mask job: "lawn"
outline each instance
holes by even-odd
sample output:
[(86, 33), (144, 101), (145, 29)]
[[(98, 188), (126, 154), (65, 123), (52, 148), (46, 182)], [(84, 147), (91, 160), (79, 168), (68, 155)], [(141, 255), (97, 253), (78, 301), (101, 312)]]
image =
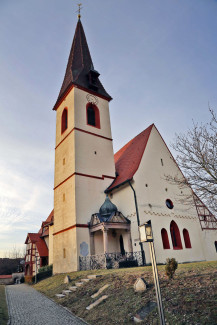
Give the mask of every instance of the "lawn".
[(8, 313), (6, 300), (5, 293), (5, 286), (1, 285), (0, 286), (0, 324), (2, 325), (6, 325), (8, 321)]
[[(94, 325), (133, 324), (132, 320), (138, 311), (150, 301), (156, 301), (152, 272), (152, 267), (143, 267), (112, 270), (102, 270), (75, 272), (69, 274), (72, 280), (72, 286), (77, 281), (85, 277), (89, 274), (99, 274), (102, 276), (85, 284), (74, 292), (59, 301), (55, 296), (56, 293), (60, 293), (69, 286), (63, 284), (64, 274), (54, 276), (38, 283), (34, 287), (49, 297), (66, 307), (78, 316), (86, 320), (89, 324)], [(179, 265), (173, 280), (168, 280), (165, 274), (165, 265), (158, 266), (162, 296), (166, 319), (166, 323), (170, 325), (193, 324), (213, 324), (217, 324), (217, 287), (216, 283), (217, 271), (217, 262), (202, 262), (198, 263), (180, 264)], [(86, 310), (87, 306), (95, 300), (89, 297), (105, 284), (110, 284), (103, 294), (109, 295), (108, 299), (90, 311)], [(141, 293), (135, 293), (133, 287), (134, 282), (138, 277), (142, 277), (148, 282), (149, 286), (145, 292)], [(157, 308), (144, 320), (143, 324), (158, 324), (158, 317)]]

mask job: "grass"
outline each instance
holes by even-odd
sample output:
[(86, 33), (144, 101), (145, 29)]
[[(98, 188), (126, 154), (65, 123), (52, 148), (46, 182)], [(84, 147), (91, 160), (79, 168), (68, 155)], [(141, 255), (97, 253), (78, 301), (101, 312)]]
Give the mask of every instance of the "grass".
[[(69, 274), (72, 280), (72, 286), (77, 281), (85, 277), (89, 274), (100, 274), (101, 277), (92, 280), (61, 300), (56, 299), (55, 294), (60, 293), (69, 286), (63, 283), (65, 274), (56, 275), (40, 282), (33, 287), (59, 303), (66, 307), (78, 316), (86, 320), (89, 324), (94, 325), (98, 324), (103, 325), (124, 324), (128, 325), (133, 324), (132, 319), (136, 315), (137, 311), (150, 301), (156, 301), (152, 272), (152, 267), (142, 267), (125, 269), (109, 270), (102, 270), (75, 272)], [(201, 262), (199, 263), (179, 264), (173, 280), (168, 280), (165, 274), (165, 265), (158, 266), (161, 290), (167, 325), (198, 324), (217, 324), (217, 288), (216, 284), (217, 270), (217, 262)], [(102, 294), (108, 294), (109, 298), (95, 308), (90, 311), (85, 310), (87, 306), (94, 301), (90, 296), (107, 283), (111, 284)], [(150, 286), (144, 293), (135, 293), (133, 287), (134, 282), (139, 277), (144, 277)], [(158, 317), (157, 308), (142, 322), (145, 324), (158, 324)]]
[(8, 321), (8, 312), (6, 300), (5, 293), (5, 287), (4, 285), (0, 285), (0, 324), (2, 325), (6, 325)]

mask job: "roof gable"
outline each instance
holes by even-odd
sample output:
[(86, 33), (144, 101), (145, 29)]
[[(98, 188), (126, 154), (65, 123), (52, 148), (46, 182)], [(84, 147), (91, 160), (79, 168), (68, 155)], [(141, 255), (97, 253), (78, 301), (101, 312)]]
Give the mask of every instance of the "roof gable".
[(48, 250), (47, 246), (45, 242), (40, 236), (41, 236), (40, 233), (28, 233), (25, 243), (26, 244), (28, 243), (28, 239), (30, 239), (30, 242), (35, 244), (39, 253), (39, 255), (45, 257), (43, 256), (48, 256)]
[(132, 179), (137, 170), (139, 166), (147, 144), (148, 140), (154, 124), (152, 124), (146, 129), (130, 141), (123, 147), (114, 155), (115, 162), (115, 166), (117, 175), (115, 179), (111, 185), (107, 188), (105, 192), (109, 192), (114, 189), (122, 185), (128, 181)]

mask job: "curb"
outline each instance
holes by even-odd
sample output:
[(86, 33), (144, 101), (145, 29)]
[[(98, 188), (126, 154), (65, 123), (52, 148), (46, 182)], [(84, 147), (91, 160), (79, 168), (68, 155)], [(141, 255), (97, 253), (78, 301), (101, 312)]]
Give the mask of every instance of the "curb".
[(5, 294), (6, 300), (8, 311), (8, 320), (7, 325), (10, 325), (11, 321), (11, 319), (9, 311), (9, 306), (8, 297), (7, 290), (7, 286), (5, 286)]

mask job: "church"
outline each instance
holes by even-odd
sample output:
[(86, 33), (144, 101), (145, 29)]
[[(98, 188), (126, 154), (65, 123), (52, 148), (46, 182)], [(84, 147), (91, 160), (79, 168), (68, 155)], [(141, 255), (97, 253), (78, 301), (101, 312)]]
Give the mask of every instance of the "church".
[[(140, 242), (138, 226), (151, 220), (157, 263), (165, 263), (166, 259), (174, 257), (179, 263), (217, 259), (217, 219), (193, 192), (190, 188), (181, 189), (178, 185), (170, 183), (164, 175), (184, 177), (155, 124), (148, 126), (114, 154), (109, 109), (109, 103), (112, 99), (99, 80), (100, 73), (95, 70), (82, 24), (79, 16), (63, 82), (56, 102), (53, 109), (56, 113), (56, 131), (54, 193), (54, 209), (45, 221), (37, 234), (28, 233), (26, 241), (27, 246), (26, 261), (26, 275), (35, 275), (35, 269), (48, 263), (53, 265), (53, 274), (96, 268), (112, 268), (145, 265), (151, 263), (148, 245)], [(192, 198), (190, 203), (182, 204), (186, 195)]]

